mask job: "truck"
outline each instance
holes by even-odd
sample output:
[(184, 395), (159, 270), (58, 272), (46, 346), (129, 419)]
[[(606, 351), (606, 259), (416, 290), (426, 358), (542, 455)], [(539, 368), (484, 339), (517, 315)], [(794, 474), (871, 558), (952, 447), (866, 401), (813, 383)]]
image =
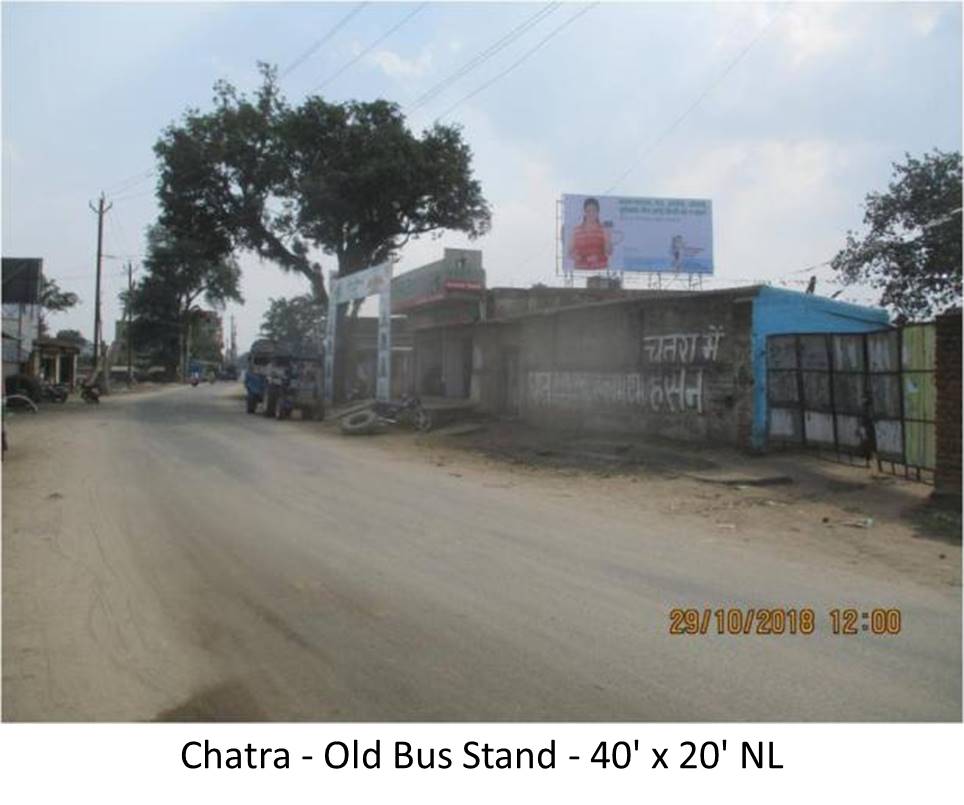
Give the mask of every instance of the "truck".
[(259, 339), (252, 344), (245, 373), (246, 407), (248, 413), (256, 413), (258, 406), (263, 404), (263, 414), (269, 418), (287, 419), (296, 410), (301, 411), (301, 419), (324, 419), (322, 356), (308, 354), (294, 349), (282, 342)]

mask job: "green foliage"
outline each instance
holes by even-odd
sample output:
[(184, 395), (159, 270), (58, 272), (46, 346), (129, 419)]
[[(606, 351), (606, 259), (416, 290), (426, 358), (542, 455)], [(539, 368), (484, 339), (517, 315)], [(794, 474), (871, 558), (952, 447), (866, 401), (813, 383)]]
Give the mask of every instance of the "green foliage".
[(221, 363), (223, 359), (222, 347), (223, 346), (218, 328), (212, 324), (212, 318), (209, 311), (192, 310), (189, 314), (189, 330), (188, 349), (190, 358), (208, 362)]
[(458, 128), (437, 124), (417, 137), (408, 129), (398, 105), (386, 101), (331, 103), (312, 95), (294, 109), (281, 97), (274, 68), (261, 64), (263, 83), (252, 99), (240, 94), (227, 82), (217, 82), (212, 111), (188, 110), (179, 123), (169, 126), (154, 147), (160, 163), (159, 197), (162, 223), (178, 231), (202, 233), (197, 246), (221, 254), (232, 248), (250, 249), (289, 272), (299, 272), (307, 278), (317, 301), (327, 301), (321, 265), (310, 257), (312, 247), (336, 258), (341, 276), (384, 261), (411, 239), (448, 229), (465, 232), (473, 238), (489, 230), (490, 212), (478, 182), (472, 178), (471, 153)]
[(43, 336), (47, 334), (46, 312), (54, 313), (66, 311), (78, 304), (79, 298), (77, 293), (62, 291), (55, 280), (43, 277), (40, 291), (39, 302), (42, 310), (39, 320), (39, 333)]
[(228, 301), (243, 302), (240, 290), (240, 269), (233, 259), (219, 255), (198, 240), (178, 236), (175, 232), (161, 225), (154, 225), (147, 232), (147, 256), (144, 262), (145, 273), (135, 286), (131, 300), (132, 336), (139, 352), (148, 352), (155, 361), (173, 370), (184, 357), (181, 353), (187, 345), (192, 316), (198, 309), (196, 302), (202, 298), (213, 307), (222, 307)]
[(62, 291), (57, 284), (56, 280), (44, 278), (42, 283), (40, 295), (40, 304), (46, 310), (52, 312), (62, 312), (75, 306), (79, 301), (79, 296), (75, 293)]
[(881, 291), (880, 304), (893, 309), (900, 319), (923, 319), (954, 305), (960, 304), (962, 288), (962, 216), (962, 162), (960, 152), (946, 153), (936, 150), (919, 159), (906, 155), (906, 164), (894, 164), (893, 179), (886, 193), (871, 193), (866, 196), (864, 222), (869, 231), (861, 238), (848, 231), (846, 247), (831, 261), (833, 267), (847, 283), (864, 282)]
[(309, 350), (319, 346), (324, 329), (325, 307), (317, 302), (312, 295), (302, 295), (288, 299), (281, 298), (269, 300), (269, 308), (264, 314), (261, 326), (261, 333), (265, 338), (290, 344), (296, 350)]
[(57, 331), (56, 338), (59, 340), (67, 341), (75, 344), (78, 348), (83, 349), (89, 343), (85, 337), (77, 330), (73, 329), (65, 329)]

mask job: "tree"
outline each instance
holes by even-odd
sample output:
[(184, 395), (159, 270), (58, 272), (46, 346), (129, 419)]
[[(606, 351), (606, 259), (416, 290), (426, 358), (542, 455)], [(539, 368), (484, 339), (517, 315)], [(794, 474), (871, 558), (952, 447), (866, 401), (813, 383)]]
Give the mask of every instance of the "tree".
[[(65, 311), (75, 306), (79, 301), (78, 295), (72, 292), (62, 291), (54, 279), (43, 278), (39, 298), (41, 310), (53, 313)], [(45, 335), (47, 330), (46, 315), (41, 311), (39, 319), (39, 335)]]
[(82, 351), (89, 343), (87, 339), (77, 330), (73, 329), (64, 329), (57, 332), (56, 337), (57, 339), (69, 342), (75, 345)]
[(132, 335), (139, 347), (154, 354), (169, 368), (179, 364), (182, 380), (186, 372), (190, 328), (199, 308), (196, 303), (202, 298), (213, 307), (221, 307), (228, 301), (243, 302), (240, 290), (240, 269), (233, 259), (216, 254), (194, 240), (178, 235), (163, 225), (154, 225), (147, 232), (147, 255), (144, 262), (145, 274), (135, 287), (130, 301), (133, 318)]
[(290, 344), (295, 350), (306, 350), (319, 343), (323, 333), (326, 308), (318, 303), (313, 296), (307, 294), (287, 299), (281, 298), (269, 300), (269, 308), (264, 314), (260, 330), (265, 338)]
[(830, 263), (846, 283), (864, 282), (881, 291), (880, 304), (892, 309), (901, 320), (926, 318), (960, 302), (962, 289), (961, 238), (962, 161), (960, 152), (945, 153), (936, 149), (919, 160), (906, 154), (906, 163), (893, 165), (894, 173), (887, 192), (866, 195), (864, 223), (870, 230), (861, 238), (848, 230), (846, 246)]
[(436, 124), (417, 137), (408, 129), (398, 105), (387, 101), (330, 103), (311, 95), (299, 107), (291, 108), (280, 94), (274, 68), (260, 63), (263, 84), (251, 100), (223, 80), (214, 85), (214, 110), (204, 113), (190, 108), (179, 123), (169, 126), (155, 145), (160, 177), (158, 187), (162, 223), (178, 231), (203, 232), (206, 245), (216, 251), (230, 247), (250, 249), (288, 271), (305, 275), (318, 302), (327, 301), (321, 265), (309, 256), (312, 247), (336, 258), (340, 277), (385, 261), (410, 239), (444, 230), (462, 231), (475, 238), (489, 230), (491, 215), (478, 183), (472, 176), (471, 153), (458, 128)]
[(188, 345), (189, 357), (210, 363), (220, 364), (223, 360), (223, 343), (219, 327), (220, 321), (209, 311), (195, 309), (190, 310), (188, 330), (189, 334)]
[[(204, 247), (216, 251), (229, 247), (251, 250), (288, 272), (301, 273), (308, 281), (317, 302), (326, 303), (327, 295), (321, 263), (312, 257), (312, 249), (334, 257), (341, 277), (388, 260), (411, 239), (453, 229), (475, 238), (490, 230), (491, 212), (472, 173), (472, 153), (457, 127), (437, 124), (417, 135), (409, 130), (399, 106), (388, 101), (330, 103), (318, 96), (308, 96), (300, 106), (291, 107), (280, 94), (274, 67), (259, 63), (263, 83), (251, 99), (223, 80), (214, 85), (213, 111), (188, 110), (179, 123), (168, 126), (154, 147), (159, 163), (158, 194), (163, 224), (176, 230), (203, 233)], [(335, 396), (339, 398), (349, 332), (344, 326), (347, 304), (337, 308), (340, 334), (335, 359)]]

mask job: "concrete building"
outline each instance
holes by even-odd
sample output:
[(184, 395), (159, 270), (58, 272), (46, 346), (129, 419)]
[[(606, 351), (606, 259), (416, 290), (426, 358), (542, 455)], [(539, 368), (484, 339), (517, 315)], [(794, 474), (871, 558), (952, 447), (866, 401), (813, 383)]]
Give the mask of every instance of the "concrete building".
[(446, 249), (443, 259), (393, 279), (393, 313), (406, 312), (414, 346), (414, 391), (421, 395), (467, 400), (480, 412), (520, 419), (539, 426), (631, 433), (635, 432), (760, 449), (766, 448), (769, 418), (767, 395), (767, 336), (790, 333), (867, 332), (888, 327), (887, 312), (812, 295), (763, 286), (708, 291), (628, 290), (602, 282), (586, 288), (486, 288), (481, 251)]
[(30, 357), (34, 349), (34, 341), (39, 337), (41, 309), (39, 304), (42, 281), (42, 260), (38, 258), (13, 258), (3, 257), (2, 262), (2, 321), (3, 343), (3, 378), (16, 374), (31, 373)]
[(78, 381), (78, 360), (80, 349), (76, 343), (66, 340), (41, 336), (35, 340), (33, 352), (31, 356), (31, 374), (53, 383), (63, 383), (73, 388)]
[(477, 326), (473, 349), (472, 397), (483, 411), (521, 417), (532, 424), (650, 434), (762, 449), (767, 439), (766, 336), (790, 332), (859, 332), (887, 327), (887, 312), (763, 286), (716, 291), (656, 292), (637, 298), (543, 310), (515, 317), (493, 318)]
[[(659, 435), (763, 450), (767, 444), (766, 336), (792, 332), (865, 332), (888, 326), (887, 312), (765, 286), (754, 286), (716, 291), (609, 291), (620, 296), (606, 301), (560, 305), (569, 289), (534, 289), (527, 292), (490, 290), (486, 307), (494, 314), (474, 323), (444, 328), (443, 344), (459, 343), (456, 358), (441, 362), (446, 392), (453, 377), (458, 392), (467, 393), (480, 411), (520, 419), (538, 426)], [(425, 364), (416, 338), (416, 363)]]

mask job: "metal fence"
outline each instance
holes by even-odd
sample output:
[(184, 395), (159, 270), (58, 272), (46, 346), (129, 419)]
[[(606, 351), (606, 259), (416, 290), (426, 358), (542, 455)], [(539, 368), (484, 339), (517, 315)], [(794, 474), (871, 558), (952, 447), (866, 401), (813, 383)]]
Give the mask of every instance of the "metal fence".
[(769, 443), (773, 446), (804, 446), (851, 460), (876, 461), (879, 468), (931, 482), (936, 462), (935, 420), (936, 414), (935, 365), (936, 328), (932, 322), (866, 333), (806, 333), (768, 336), (767, 343), (767, 386)]

